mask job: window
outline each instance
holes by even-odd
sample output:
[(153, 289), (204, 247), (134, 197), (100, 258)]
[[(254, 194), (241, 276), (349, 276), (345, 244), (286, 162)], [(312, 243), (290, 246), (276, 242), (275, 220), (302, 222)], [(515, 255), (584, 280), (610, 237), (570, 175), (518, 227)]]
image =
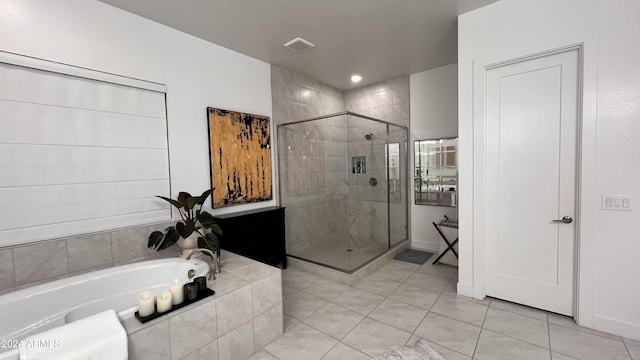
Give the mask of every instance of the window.
[(10, 245), (163, 221), (171, 219), (171, 210), (154, 196), (159, 194), (170, 196), (167, 133), (165, 105), (165, 86), (99, 72), (6, 53), (0, 53), (0, 167), (0, 246)]

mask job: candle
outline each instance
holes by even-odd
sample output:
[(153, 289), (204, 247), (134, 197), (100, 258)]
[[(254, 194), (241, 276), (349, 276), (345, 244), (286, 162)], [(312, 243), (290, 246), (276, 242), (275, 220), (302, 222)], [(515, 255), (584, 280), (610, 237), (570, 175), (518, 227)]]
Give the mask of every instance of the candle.
[(197, 286), (198, 290), (198, 293), (201, 294), (205, 292), (207, 288), (207, 281), (206, 277), (202, 276), (200, 277), (198, 277), (194, 278), (194, 282)]
[(138, 308), (139, 316), (144, 317), (151, 315), (155, 312), (155, 301), (153, 293), (150, 291), (145, 291), (139, 294), (139, 306)]
[(184, 285), (184, 289), (185, 297), (189, 300), (195, 300), (198, 294), (198, 285), (193, 282), (191, 282)]
[(157, 310), (159, 313), (163, 313), (171, 309), (172, 305), (172, 293), (169, 291), (163, 291), (158, 295), (157, 300)]
[(172, 303), (173, 305), (177, 305), (183, 302), (184, 298), (184, 292), (183, 285), (179, 278), (174, 278), (170, 283), (170, 290), (172, 297)]

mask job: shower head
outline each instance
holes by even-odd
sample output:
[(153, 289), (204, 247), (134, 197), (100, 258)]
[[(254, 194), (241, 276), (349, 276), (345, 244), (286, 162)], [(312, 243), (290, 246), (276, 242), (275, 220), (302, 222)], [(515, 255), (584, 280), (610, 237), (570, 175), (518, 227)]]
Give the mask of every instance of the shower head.
[(365, 134), (365, 138), (368, 140), (371, 140), (373, 137), (373, 133), (367, 133), (369, 134)]

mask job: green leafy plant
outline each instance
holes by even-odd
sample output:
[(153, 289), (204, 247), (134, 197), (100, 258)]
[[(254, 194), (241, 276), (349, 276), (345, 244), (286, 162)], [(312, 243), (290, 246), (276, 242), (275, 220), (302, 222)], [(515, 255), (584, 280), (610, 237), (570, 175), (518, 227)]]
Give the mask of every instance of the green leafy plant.
[(219, 239), (222, 235), (222, 230), (216, 222), (211, 214), (201, 209), (207, 198), (211, 195), (212, 189), (204, 191), (200, 196), (194, 197), (190, 194), (186, 192), (179, 192), (177, 200), (161, 196), (156, 196), (168, 202), (179, 210), (182, 221), (178, 221), (175, 226), (167, 227), (164, 232), (158, 231), (152, 232), (149, 236), (148, 247), (157, 250), (163, 250), (173, 245), (181, 238), (185, 239), (193, 234), (194, 232), (198, 234), (198, 247), (210, 250), (219, 255)]

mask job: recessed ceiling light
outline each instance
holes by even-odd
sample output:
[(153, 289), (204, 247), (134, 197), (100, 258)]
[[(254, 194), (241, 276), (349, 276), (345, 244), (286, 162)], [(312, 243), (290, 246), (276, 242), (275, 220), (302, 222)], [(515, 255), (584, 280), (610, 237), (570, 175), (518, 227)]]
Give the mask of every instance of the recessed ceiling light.
[(351, 76), (351, 80), (353, 83), (357, 83), (361, 81), (362, 79), (363, 78), (359, 75), (355, 74)]

